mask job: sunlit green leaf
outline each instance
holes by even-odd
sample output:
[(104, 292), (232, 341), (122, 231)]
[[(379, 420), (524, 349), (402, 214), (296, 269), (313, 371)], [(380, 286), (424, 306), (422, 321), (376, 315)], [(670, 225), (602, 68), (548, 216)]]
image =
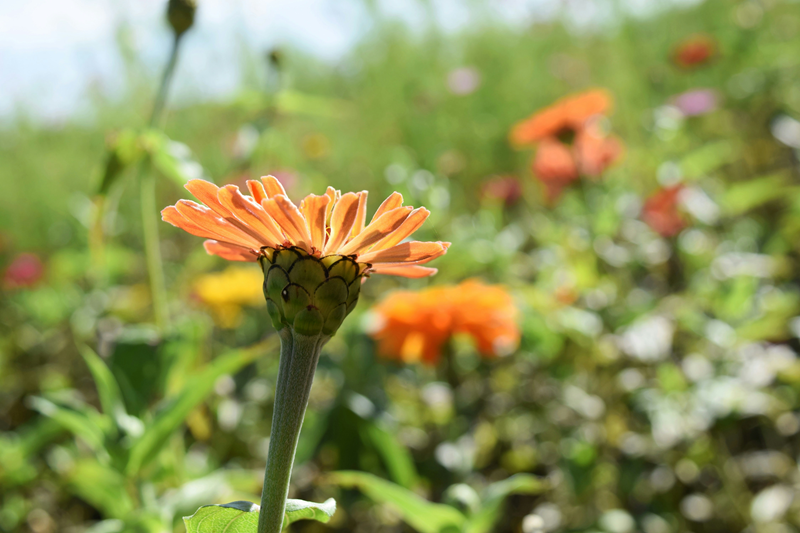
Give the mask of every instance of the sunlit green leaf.
[(413, 458), (407, 448), (401, 445), (397, 440), (395, 436), (382, 428), (375, 421), (363, 419), (361, 429), (362, 436), (370, 442), (379, 453), (392, 480), (405, 488), (412, 488), (417, 478), (417, 474), (414, 464)]
[(730, 216), (739, 215), (786, 195), (789, 176), (784, 173), (778, 173), (769, 176), (751, 179), (744, 182), (732, 184), (728, 187), (721, 200), (721, 205), (726, 214)]
[(29, 401), (32, 408), (49, 417), (82, 440), (103, 458), (107, 458), (107, 454), (104, 448), (105, 436), (105, 431), (109, 430), (112, 426), (110, 419), (99, 413), (90, 406), (70, 406), (57, 403), (41, 397), (30, 397)]
[(79, 351), (84, 359), (92, 374), (104, 414), (114, 417), (126, 414), (121, 391), (117, 382), (113, 374), (107, 364), (88, 346), (83, 345), (79, 347)]
[(494, 483), (487, 488), (482, 495), (482, 504), (480, 510), (470, 517), (467, 525), (464, 529), (465, 533), (486, 533), (491, 532), (500, 515), (505, 498), (513, 494), (538, 494), (546, 489), (546, 485), (541, 479), (529, 474), (517, 474), (507, 479)]
[(457, 510), (446, 505), (429, 502), (413, 492), (400, 486), (367, 473), (351, 471), (340, 471), (329, 475), (326, 479), (331, 483), (347, 488), (357, 488), (375, 502), (390, 504), (399, 511), (404, 521), (421, 533), (440, 533), (449, 529), (460, 529), (466, 522), (465, 516)]
[(204, 400), (220, 376), (233, 373), (237, 371), (256, 357), (257, 351), (237, 351), (217, 358), (201, 372), (188, 380), (180, 393), (169, 402), (168, 406), (158, 413), (153, 421), (146, 429), (141, 438), (137, 440), (132, 449), (126, 471), (129, 475), (133, 475), (154, 458), (160, 449), (172, 433), (180, 426), (191, 411)]
[[(187, 533), (217, 533), (221, 532), (236, 533), (255, 533), (258, 526), (259, 506), (253, 503), (244, 501), (239, 501), (226, 504), (202, 506), (196, 513), (189, 517), (184, 517)], [(290, 524), (299, 520), (315, 520), (320, 522), (327, 523), (336, 511), (336, 504), (333, 499), (329, 499), (322, 503), (316, 503), (293, 499), (289, 499), (286, 503), (286, 508), (283, 525), (284, 530)]]

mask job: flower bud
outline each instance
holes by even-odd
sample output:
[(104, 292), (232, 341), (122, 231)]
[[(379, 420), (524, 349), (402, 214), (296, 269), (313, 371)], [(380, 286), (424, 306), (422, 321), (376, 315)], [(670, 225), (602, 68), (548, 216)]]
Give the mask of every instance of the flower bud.
[(197, 5), (195, 0), (169, 0), (167, 11), (167, 18), (177, 37), (181, 36), (184, 33), (193, 25)]
[(264, 255), (260, 259), (265, 278), (264, 289), (269, 314), (275, 328), (279, 330), (288, 326), (301, 335), (312, 336), (320, 334), (331, 336), (336, 332), (344, 319), (354, 308), (357, 302), (365, 266), (359, 264), (350, 256), (332, 255), (318, 258), (297, 247), (277, 249), (264, 248)]

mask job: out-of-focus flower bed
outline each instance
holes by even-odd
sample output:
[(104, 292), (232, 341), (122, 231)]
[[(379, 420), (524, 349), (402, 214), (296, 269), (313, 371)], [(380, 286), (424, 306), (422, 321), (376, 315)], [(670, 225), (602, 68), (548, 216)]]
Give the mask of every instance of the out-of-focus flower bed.
[(330, 524), (294, 523), (292, 531), (402, 532), (414, 530), (401, 509), (332, 483), (332, 471), (364, 471), (468, 513), (485, 487), (519, 473), (535, 473), (544, 482), (537, 494), (513, 494), (498, 507), (495, 532), (791, 533), (800, 530), (800, 277), (800, 11), (796, 2), (739, 0), (660, 10), (642, 18), (622, 17), (607, 28), (578, 28), (570, 21), (511, 28), (495, 22), (457, 32), (413, 31), (383, 19), (341, 63), (324, 65), (288, 48), (250, 65), (258, 82), (246, 83), (233, 100), (214, 104), (172, 104), (163, 132), (141, 131), (150, 105), (135, 86), (124, 104), (98, 102), (92, 119), (47, 126), (19, 120), (0, 131), (0, 532), (183, 532), (181, 518), (208, 502), (257, 501), (268, 441), (279, 348), (263, 299), (263, 276), (257, 264), (230, 264), (203, 251), (195, 238), (159, 221), (169, 324), (161, 335), (154, 327), (135, 181), (138, 162), (147, 160), (157, 175), (159, 206), (186, 197), (179, 183), (202, 177), (223, 186), (272, 173), (296, 197), (331, 185), (344, 190), (369, 190), (373, 203), (395, 191), (432, 214), (414, 238), (453, 241), (435, 277), (411, 280), (375, 275), (361, 290), (361, 303), (323, 351), (299, 447), (291, 494), (317, 502), (334, 495), (340, 506)]

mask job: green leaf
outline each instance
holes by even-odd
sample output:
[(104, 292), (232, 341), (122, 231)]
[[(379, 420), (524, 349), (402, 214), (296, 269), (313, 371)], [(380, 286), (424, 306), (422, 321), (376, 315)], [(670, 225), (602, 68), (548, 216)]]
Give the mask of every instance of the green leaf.
[(223, 531), (227, 533), (255, 533), (257, 530), (259, 506), (253, 503), (245, 501), (237, 501), (226, 504), (218, 505), (209, 505), (199, 508), (193, 515), (183, 518), (187, 533), (218, 533)]
[(108, 366), (92, 349), (84, 345), (80, 345), (79, 350), (91, 373), (95, 382), (101, 406), (104, 414), (115, 417), (126, 414), (121, 391), (119, 386), (112, 372)]
[(733, 143), (728, 140), (721, 140), (704, 146), (691, 152), (682, 159), (680, 163), (681, 170), (688, 179), (697, 179), (717, 169), (736, 158), (738, 154)]
[(347, 116), (351, 110), (348, 102), (340, 100), (311, 95), (295, 91), (288, 90), (284, 90), (277, 95), (275, 105), (278, 110), (283, 113), (301, 115), (314, 116), (332, 118), (341, 118)]
[(254, 350), (234, 352), (216, 359), (197, 375), (187, 380), (183, 388), (172, 400), (167, 407), (158, 413), (153, 421), (132, 447), (126, 471), (128, 475), (135, 475), (143, 467), (156, 456), (158, 452), (174, 431), (180, 426), (191, 411), (202, 402), (212, 389), (218, 378), (224, 375), (234, 373), (250, 362), (257, 356), (258, 352)]
[(130, 129), (126, 129), (111, 137), (107, 144), (107, 154), (102, 176), (98, 190), (98, 195), (106, 195), (113, 185), (127, 168), (139, 160), (144, 153), (140, 145), (138, 133), (134, 130)]
[[(256, 533), (258, 522), (259, 506), (253, 503), (245, 501), (238, 501), (226, 504), (203, 506), (190, 517), (184, 517), (187, 533), (218, 533), (223, 531), (227, 533)], [(287, 499), (283, 528), (296, 521), (306, 519), (327, 523), (336, 511), (336, 502), (331, 498), (320, 504), (301, 500)]]
[(505, 480), (490, 485), (482, 495), (482, 505), (479, 511), (472, 515), (464, 531), (468, 533), (486, 533), (491, 532), (501, 512), (503, 503), (506, 497), (512, 494), (537, 494), (546, 489), (546, 484), (535, 476), (528, 474), (517, 474)]
[(401, 445), (393, 434), (383, 429), (376, 423), (370, 420), (363, 420), (361, 430), (362, 436), (374, 446), (381, 456), (390, 476), (393, 481), (406, 488), (412, 488), (417, 479), (417, 474), (412, 456), (406, 447)]
[(296, 499), (287, 499), (283, 526), (284, 530), (291, 523), (301, 520), (315, 520), (326, 524), (334, 514), (336, 510), (336, 501), (332, 498), (330, 498), (322, 503), (317, 503)]
[(71, 470), (63, 477), (72, 492), (102, 512), (103, 517), (114, 518), (124, 518), (134, 509), (134, 503), (125, 488), (126, 480), (119, 472), (92, 459), (84, 459), (76, 462)]
[(739, 183), (731, 184), (723, 195), (720, 203), (727, 216), (736, 216), (761, 206), (768, 202), (781, 198), (785, 198), (788, 191), (788, 182), (789, 176), (785, 173), (781, 172), (767, 176), (752, 179)]
[(62, 405), (41, 397), (30, 397), (29, 400), (31, 408), (52, 419), (77, 437), (82, 439), (94, 452), (99, 454), (104, 459), (108, 457), (107, 453), (104, 447), (105, 437), (105, 432), (112, 428), (111, 419), (102, 415), (89, 406), (72, 406)]
[(446, 505), (429, 502), (413, 492), (400, 486), (367, 473), (352, 471), (341, 471), (330, 474), (326, 479), (331, 483), (347, 488), (358, 488), (368, 497), (376, 502), (391, 504), (400, 512), (405, 522), (421, 533), (441, 533), (448, 530), (460, 530), (466, 522), (465, 516), (457, 510)]
[(143, 136), (143, 141), (153, 166), (158, 172), (182, 186), (189, 180), (204, 177), (203, 167), (194, 159), (189, 147), (182, 143), (172, 140), (162, 132), (154, 130), (149, 130)]

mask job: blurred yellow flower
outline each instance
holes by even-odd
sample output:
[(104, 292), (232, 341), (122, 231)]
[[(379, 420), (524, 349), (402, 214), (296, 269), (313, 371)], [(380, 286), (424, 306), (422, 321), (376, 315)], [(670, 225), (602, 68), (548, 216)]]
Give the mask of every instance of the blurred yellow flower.
[(247, 305), (261, 305), (263, 301), (263, 273), (259, 268), (231, 266), (221, 272), (205, 274), (195, 280), (192, 287), (193, 293), (203, 304), (210, 308), (216, 322), (222, 327), (230, 328), (236, 326), (240, 322), (242, 306)]
[(516, 323), (518, 312), (510, 295), (502, 286), (487, 285), (478, 280), (470, 279), (456, 286), (435, 287), (416, 292), (404, 291), (392, 294), (373, 309), (378, 318), (376, 326), (371, 334), (378, 342), (378, 351), (381, 356), (408, 362), (422, 361), (427, 364), (434, 364), (438, 362), (444, 344), (455, 334), (465, 334), (473, 338), (480, 353), (488, 357), (505, 355), (513, 351), (519, 343), (520, 333)]

